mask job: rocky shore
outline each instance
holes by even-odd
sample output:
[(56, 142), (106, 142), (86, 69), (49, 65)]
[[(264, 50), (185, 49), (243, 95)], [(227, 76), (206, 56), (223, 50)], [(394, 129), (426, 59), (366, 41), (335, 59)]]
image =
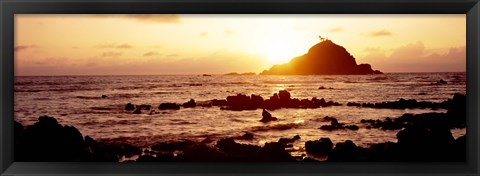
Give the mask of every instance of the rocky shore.
[[(318, 130), (353, 130), (377, 128), (384, 130), (401, 130), (396, 134), (398, 142), (388, 142), (373, 144), (368, 147), (360, 147), (350, 140), (334, 144), (329, 138), (306, 141), (302, 147), (307, 155), (297, 156), (291, 156), (292, 143), (300, 139), (299, 135), (281, 138), (276, 142), (268, 142), (261, 146), (239, 143), (235, 140), (252, 140), (256, 134), (248, 132), (241, 136), (225, 138), (214, 141), (205, 140), (199, 141), (182, 140), (161, 142), (151, 146), (138, 146), (127, 144), (100, 142), (88, 136), (84, 136), (74, 126), (62, 125), (53, 117), (45, 116), (39, 117), (37, 122), (29, 126), (24, 126), (16, 121), (14, 131), (15, 161), (80, 161), (113, 162), (125, 161), (134, 162), (182, 161), (209, 162), (228, 162), (299, 161), (317, 162), (322, 161), (445, 161), (453, 162), (466, 160), (466, 135), (455, 139), (449, 129), (456, 128), (466, 128), (466, 104), (464, 95), (456, 94), (453, 98), (444, 102), (442, 106), (447, 109), (447, 113), (405, 114), (397, 118), (373, 119), (362, 119), (360, 122), (369, 126), (363, 127), (341, 123), (334, 117), (325, 117), (324, 121), (330, 121), (330, 125), (321, 126)], [(289, 107), (291, 102), (295, 102), (287, 93), (282, 91), (277, 94), (278, 99), (273, 98), (279, 107)], [(150, 105), (139, 105), (127, 104), (125, 108), (132, 111), (152, 109)], [(196, 107), (196, 103), (192, 100), (182, 104), (184, 108)], [(230, 99), (226, 104), (235, 106), (233, 102), (245, 102), (241, 100), (235, 101)], [(265, 110), (264, 117), (272, 118)], [(256, 99), (251, 96), (248, 100)]]

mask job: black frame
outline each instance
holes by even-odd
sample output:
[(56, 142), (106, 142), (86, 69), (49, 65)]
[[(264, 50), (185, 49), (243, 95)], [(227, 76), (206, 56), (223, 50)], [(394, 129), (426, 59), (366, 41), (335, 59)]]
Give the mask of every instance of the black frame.
[[(256, 175), (317, 175), (323, 173), (330, 175), (403, 175), (410, 174), (433, 175), (479, 175), (479, 110), (479, 79), (480, 5), (479, 0), (256, 0), (202, 0), (144, 0), (45, 0), (41, 1), (29, 0), (0, 0), (1, 35), (0, 40), (1, 65), (0, 70), (1, 85), (0, 90), (0, 171), (1, 175), (150, 175), (154, 174), (161, 175)], [(298, 162), (290, 163), (81, 163), (13, 162), (13, 125), (14, 35), (14, 14), (129, 14), (165, 13), (176, 14), (466, 14), (467, 28), (467, 115), (467, 145), (467, 163), (320, 163), (302, 163)]]

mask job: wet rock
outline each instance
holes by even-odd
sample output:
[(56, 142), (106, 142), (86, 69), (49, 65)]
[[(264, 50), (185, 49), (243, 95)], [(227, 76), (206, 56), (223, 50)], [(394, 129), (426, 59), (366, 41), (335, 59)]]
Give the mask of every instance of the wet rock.
[(146, 104), (142, 104), (136, 107), (140, 109), (143, 110), (151, 110), (151, 105)]
[(284, 161), (295, 161), (294, 157), (291, 156), (285, 149), (284, 144), (276, 142), (271, 142), (265, 144), (262, 149), (262, 157), (267, 161), (283, 162)]
[(348, 101), (347, 106), (358, 106), (356, 107), (362, 106), (360, 103), (349, 102)]
[(128, 103), (127, 105), (126, 103), (125, 110), (130, 111), (135, 110), (135, 105), (134, 105), (130, 103)]
[(167, 142), (163, 142), (156, 144), (151, 147), (152, 150), (161, 151), (173, 151), (178, 150), (182, 151), (186, 149), (188, 147), (195, 144), (195, 141), (185, 140), (183, 141)]
[(306, 152), (312, 154), (317, 155), (321, 155), (325, 156), (329, 154), (332, 150), (333, 149), (333, 145), (332, 141), (328, 138), (320, 138), (319, 140), (313, 141), (307, 141), (305, 144), (305, 146)]
[(262, 97), (258, 95), (252, 94), (251, 97), (251, 102), (250, 102), (252, 107), (255, 107), (260, 108), (262, 105), (264, 101), (263, 97)]
[(361, 149), (356, 146), (351, 140), (346, 140), (345, 142), (336, 144), (335, 147), (331, 153), (331, 154), (328, 155), (328, 161), (360, 161), (360, 151)]
[(214, 162), (225, 161), (227, 160), (227, 156), (223, 153), (214, 148), (206, 146), (207, 145), (201, 144), (196, 144), (186, 148), (184, 152), (183, 152), (187, 161), (202, 162)]
[(126, 144), (121, 147), (121, 151), (120, 154), (125, 156), (127, 157), (131, 157), (135, 155), (140, 155), (142, 152), (142, 150), (138, 147), (128, 144)]
[(228, 107), (229, 110), (237, 110), (241, 111), (242, 110), (247, 110), (247, 105), (250, 101), (250, 97), (246, 96), (248, 95), (240, 94), (235, 95), (237, 96), (229, 96), (225, 99), (227, 99)]
[(292, 138), (280, 138), (278, 141), (278, 143), (286, 144), (295, 142), (297, 140), (301, 139), (299, 135), (297, 135)]
[(140, 108), (139, 108), (135, 109), (136, 110), (132, 113), (135, 114), (141, 114), (142, 113)]
[(254, 146), (256, 145), (240, 144), (235, 142), (233, 138), (227, 138), (217, 141), (216, 145), (219, 149), (227, 154), (229, 160), (234, 161), (296, 161), (285, 149), (283, 144), (275, 142), (270, 143), (266, 143), (264, 147)]
[[(14, 156), (16, 161), (81, 161), (86, 160), (89, 155), (89, 152), (86, 147), (82, 134), (74, 127), (70, 126), (63, 126), (59, 124), (55, 118), (47, 116), (40, 116), (37, 122), (32, 125), (27, 127), (21, 133), (21, 137), (14, 140), (17, 142), (17, 146), (15, 146), (18, 156)], [(19, 131), (20, 126), (17, 125), (17, 131)]]
[(264, 122), (276, 121), (277, 119), (277, 118), (272, 116), (269, 112), (264, 109), (263, 108), (262, 115), (262, 119), (259, 121), (266, 123)]
[(235, 142), (233, 138), (227, 138), (219, 140), (215, 146), (221, 150), (222, 151), (226, 153), (230, 160), (239, 161), (262, 161), (262, 148), (258, 146), (245, 144), (240, 144)]
[(436, 84), (443, 85), (443, 84), (447, 84), (447, 81), (446, 81), (442, 79), (441, 79), (437, 81)]
[(211, 99), (212, 106), (227, 106), (228, 104), (226, 100), (221, 100), (213, 99), (212, 101)]
[(359, 130), (359, 127), (356, 125), (348, 125), (344, 127), (347, 129), (352, 130)]
[(194, 99), (190, 99), (189, 101), (183, 104), (183, 107), (186, 108), (192, 108), (196, 107), (196, 104)]
[(240, 139), (246, 140), (250, 140), (254, 139), (254, 134), (252, 133), (246, 132), (245, 134), (240, 137)]
[(178, 104), (174, 103), (161, 103), (158, 108), (160, 110), (179, 110), (180, 108), (180, 106)]

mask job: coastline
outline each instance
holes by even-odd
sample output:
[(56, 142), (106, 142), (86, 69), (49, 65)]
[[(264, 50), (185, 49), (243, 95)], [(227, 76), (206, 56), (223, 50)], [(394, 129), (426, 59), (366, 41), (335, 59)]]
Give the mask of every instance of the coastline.
[[(229, 162), (248, 161), (256, 162), (269, 161), (465, 161), (466, 139), (465, 135), (454, 140), (450, 128), (465, 128), (465, 95), (455, 94), (453, 99), (445, 102), (453, 101), (447, 107), (447, 113), (404, 114), (400, 117), (385, 120), (365, 119), (360, 122), (370, 124), (371, 128), (378, 128), (383, 130), (400, 129), (396, 136), (399, 142), (387, 142), (374, 144), (369, 147), (360, 147), (349, 140), (333, 144), (329, 138), (324, 138), (305, 142), (304, 149), (307, 155), (293, 156), (289, 153), (296, 151), (292, 147), (291, 143), (302, 137), (294, 134), (281, 138), (276, 142), (270, 142), (262, 146), (239, 143), (235, 140), (248, 140), (254, 138), (255, 134), (249, 133), (233, 138), (225, 138), (215, 141), (204, 140), (200, 141), (180, 140), (171, 142), (163, 142), (150, 146), (136, 146), (129, 144), (119, 144), (97, 141), (88, 136), (83, 136), (75, 127), (59, 124), (55, 118), (46, 116), (39, 117), (38, 122), (26, 127), (15, 121), (15, 161), (104, 161), (121, 162), (168, 161)], [(327, 130), (356, 130), (347, 128), (333, 117), (324, 117), (325, 120), (331, 122)]]

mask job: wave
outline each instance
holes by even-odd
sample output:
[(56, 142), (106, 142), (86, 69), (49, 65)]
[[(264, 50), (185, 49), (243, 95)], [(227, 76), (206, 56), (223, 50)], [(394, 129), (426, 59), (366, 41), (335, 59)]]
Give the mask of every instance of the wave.
[(257, 132), (261, 132), (273, 130), (274, 131), (282, 131), (287, 130), (301, 126), (299, 125), (301, 124), (293, 123), (288, 123), (284, 124), (279, 124), (264, 126), (258, 126), (252, 127), (252, 129), (248, 131)]
[(378, 76), (380, 77), (369, 78), (365, 80), (374, 81), (380, 81), (387, 80), (390, 78), (383, 76)]

